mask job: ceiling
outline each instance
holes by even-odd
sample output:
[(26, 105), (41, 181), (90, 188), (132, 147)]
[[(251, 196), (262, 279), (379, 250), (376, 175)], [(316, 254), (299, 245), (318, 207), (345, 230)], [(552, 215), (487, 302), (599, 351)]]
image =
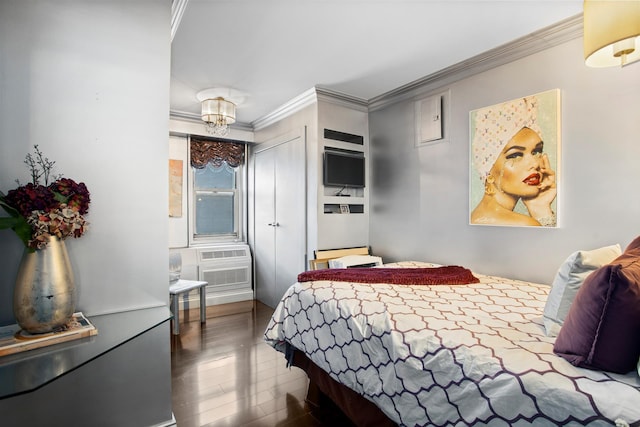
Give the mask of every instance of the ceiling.
[(172, 44), (170, 109), (174, 115), (199, 117), (200, 106), (195, 94), (202, 90), (213, 87), (226, 87), (243, 100), (237, 107), (237, 122), (250, 125), (315, 86), (367, 101), (407, 84), (538, 30), (582, 13), (582, 0), (440, 0), (173, 0), (184, 7)]

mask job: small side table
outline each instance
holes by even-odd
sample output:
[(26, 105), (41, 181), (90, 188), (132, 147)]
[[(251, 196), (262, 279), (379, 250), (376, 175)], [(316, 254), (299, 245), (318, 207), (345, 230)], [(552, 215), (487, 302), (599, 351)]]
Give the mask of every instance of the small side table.
[(179, 334), (179, 299), (180, 294), (183, 294), (185, 298), (187, 293), (199, 287), (200, 307), (200, 317), (201, 323), (206, 323), (206, 287), (209, 283), (205, 281), (197, 281), (180, 279), (176, 283), (170, 284), (169, 288), (171, 303), (171, 310), (173, 314), (173, 326), (172, 331), (175, 336)]

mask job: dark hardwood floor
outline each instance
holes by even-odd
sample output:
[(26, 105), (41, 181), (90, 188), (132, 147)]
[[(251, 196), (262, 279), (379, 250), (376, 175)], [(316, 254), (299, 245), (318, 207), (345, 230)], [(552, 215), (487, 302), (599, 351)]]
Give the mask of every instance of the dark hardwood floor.
[(225, 426), (268, 427), (343, 426), (351, 424), (333, 411), (321, 411), (305, 402), (308, 380), (304, 372), (297, 368), (287, 368), (283, 354), (276, 351), (264, 342), (263, 334), (273, 310), (260, 302), (249, 301), (245, 302), (207, 307), (207, 323), (201, 327), (198, 310), (189, 310), (180, 316), (180, 335), (172, 337), (171, 354), (172, 370), (173, 410), (178, 427), (220, 427)]

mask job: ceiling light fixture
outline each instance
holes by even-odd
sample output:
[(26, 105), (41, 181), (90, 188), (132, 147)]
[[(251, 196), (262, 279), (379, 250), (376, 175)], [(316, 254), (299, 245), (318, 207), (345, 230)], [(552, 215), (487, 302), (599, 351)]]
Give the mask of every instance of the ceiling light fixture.
[(205, 123), (206, 129), (209, 134), (222, 137), (228, 135), (230, 130), (229, 125), (236, 123), (236, 107), (241, 103), (244, 98), (241, 93), (228, 88), (213, 88), (203, 90), (196, 95), (197, 99), (201, 102), (201, 118)]
[(206, 129), (209, 134), (219, 136), (226, 136), (229, 132), (229, 125), (233, 124), (236, 120), (236, 105), (233, 103), (221, 97), (212, 98), (201, 100), (202, 107), (201, 114), (202, 119), (206, 124)]
[(585, 0), (583, 17), (584, 21), (584, 50), (585, 62), (587, 66), (594, 67), (624, 66), (640, 59), (640, 0)]

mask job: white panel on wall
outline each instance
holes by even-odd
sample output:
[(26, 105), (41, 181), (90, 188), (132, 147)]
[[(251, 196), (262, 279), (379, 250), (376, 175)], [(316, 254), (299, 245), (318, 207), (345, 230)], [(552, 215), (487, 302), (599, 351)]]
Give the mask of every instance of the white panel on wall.
[(413, 102), (414, 118), (414, 143), (415, 147), (422, 147), (442, 142), (448, 142), (451, 130), (449, 129), (451, 121), (450, 114), (450, 90), (446, 90), (421, 96), (420, 98)]
[(442, 129), (442, 95), (433, 95), (415, 102), (416, 130), (416, 144), (418, 145), (436, 140), (441, 139), (443, 134)]

